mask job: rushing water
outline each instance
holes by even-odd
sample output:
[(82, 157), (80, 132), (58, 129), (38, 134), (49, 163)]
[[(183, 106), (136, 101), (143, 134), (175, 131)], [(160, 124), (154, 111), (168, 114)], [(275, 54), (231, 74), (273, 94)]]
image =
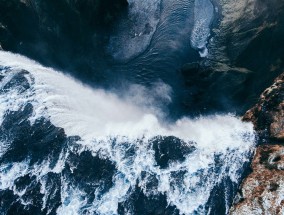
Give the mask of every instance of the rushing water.
[[(121, 214), (203, 214), (210, 213), (218, 205), (220, 213), (228, 212), (234, 193), (242, 175), (244, 164), (249, 161), (254, 145), (254, 132), (251, 124), (241, 122), (237, 117), (230, 115), (221, 115), (201, 117), (195, 119), (183, 118), (175, 122), (164, 121), (159, 107), (151, 106), (147, 103), (151, 98), (137, 95), (118, 97), (115, 92), (107, 92), (101, 89), (92, 89), (59, 72), (43, 67), (35, 62), (21, 56), (0, 51), (0, 72), (0, 120), (1, 124), (0, 149), (0, 192), (2, 213), (12, 214), (18, 211), (27, 211), (33, 214), (100, 214), (104, 215)], [(156, 90), (166, 93), (168, 88), (159, 86)], [(221, 189), (221, 195), (216, 194)]]
[(207, 42), (210, 36), (210, 31), (214, 16), (213, 5), (210, 1), (178, 0), (179, 1), (168, 0), (142, 1), (130, 0), (128, 14), (119, 20), (110, 39), (107, 50), (112, 57), (111, 64), (108, 75), (109, 79), (113, 79), (112, 84), (114, 82), (120, 84), (119, 80), (123, 79), (128, 82), (137, 83), (148, 87), (152, 87), (158, 82), (164, 82), (172, 88), (172, 100), (170, 112), (173, 117), (184, 115), (180, 112), (184, 111), (183, 100), (187, 97), (188, 91), (184, 86), (185, 82), (179, 69), (186, 63), (199, 61), (207, 54)]
[[(214, 16), (214, 5), (208, 0), (147, 0), (143, 1), (129, 0), (129, 10), (127, 15), (120, 20), (111, 37), (107, 49), (116, 63), (112, 72), (124, 76), (128, 84), (123, 90), (108, 90), (91, 88), (62, 73), (51, 68), (47, 68), (25, 57), (0, 50), (0, 214), (93, 214), (104, 215), (193, 214), (224, 214), (228, 212), (255, 145), (255, 135), (251, 124), (242, 122), (238, 117), (230, 114), (203, 116), (192, 118), (184, 117), (170, 122), (164, 109), (173, 101), (172, 94), (179, 86), (176, 70), (186, 62), (192, 62), (206, 56), (210, 30)], [(134, 79), (136, 84), (130, 84)]]
[(125, 75), (127, 80), (135, 81), (137, 83), (149, 85), (155, 80), (160, 79), (169, 84), (178, 91), (180, 83), (179, 78), (176, 72), (184, 63), (200, 61), (200, 56), (205, 57), (207, 51), (206, 45), (210, 35), (210, 29), (214, 14), (212, 3), (209, 0), (205, 1), (183, 0), (152, 0), (141, 1), (131, 0), (130, 3), (128, 15), (120, 20), (113, 34), (110, 38), (110, 42), (108, 46), (108, 50), (118, 64), (117, 68), (113, 68), (120, 74)]

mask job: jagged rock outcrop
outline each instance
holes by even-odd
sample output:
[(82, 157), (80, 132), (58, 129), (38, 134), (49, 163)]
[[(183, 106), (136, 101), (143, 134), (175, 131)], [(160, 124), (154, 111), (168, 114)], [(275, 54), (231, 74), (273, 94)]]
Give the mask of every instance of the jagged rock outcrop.
[(275, 80), (274, 84), (263, 92), (257, 104), (244, 115), (243, 120), (253, 122), (255, 129), (260, 134), (260, 142), (266, 142), (259, 145), (252, 162), (252, 173), (242, 182), (240, 193), (237, 197), (236, 203), (231, 210), (231, 215), (252, 214), (284, 214), (284, 73)]
[(284, 146), (280, 145), (262, 145), (257, 148), (255, 156), (252, 163), (252, 172), (243, 182), (241, 190), (241, 194), (239, 194), (238, 202), (233, 208), (230, 214), (233, 215), (243, 215), (268, 214), (275, 215), (284, 213), (284, 154)]
[(245, 113), (243, 120), (247, 121), (251, 121), (255, 124), (255, 128), (263, 137), (267, 137), (276, 140), (280, 141), (284, 141), (284, 72), (275, 80), (273, 85), (265, 90), (261, 95), (260, 99), (257, 105)]

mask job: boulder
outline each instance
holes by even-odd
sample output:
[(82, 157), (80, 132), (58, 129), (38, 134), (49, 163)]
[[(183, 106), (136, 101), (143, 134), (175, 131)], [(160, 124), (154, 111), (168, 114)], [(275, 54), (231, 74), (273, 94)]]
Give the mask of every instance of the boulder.
[(165, 137), (163, 136), (154, 137), (151, 141), (153, 145), (153, 149), (155, 153), (154, 155), (157, 163), (160, 167), (161, 168), (167, 168), (171, 163), (176, 162), (183, 162), (186, 158), (186, 156), (195, 151), (194, 143), (192, 142), (185, 142), (180, 139), (173, 136), (169, 136)]

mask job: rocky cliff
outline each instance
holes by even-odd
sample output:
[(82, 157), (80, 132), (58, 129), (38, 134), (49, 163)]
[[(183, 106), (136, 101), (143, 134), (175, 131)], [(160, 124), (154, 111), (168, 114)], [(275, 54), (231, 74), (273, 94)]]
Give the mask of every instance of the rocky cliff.
[(226, 0), (213, 0), (216, 12), (215, 19), (212, 25), (211, 38), (208, 42), (208, 56), (200, 61), (199, 69), (195, 66), (185, 65), (182, 72), (187, 90), (184, 101), (185, 107), (192, 111), (192, 107), (196, 107), (196, 111), (201, 112), (205, 112), (210, 109), (214, 112), (219, 111), (228, 111), (243, 115), (251, 106), (255, 104), (263, 90), (267, 88), (273, 81), (278, 76), (283, 72), (284, 64), (284, 46), (283, 42), (284, 34), (284, 0), (248, 0), (244, 1)]
[(273, 140), (284, 142), (284, 72), (275, 80), (272, 86), (268, 88), (262, 93), (259, 101), (256, 106), (251, 109), (247, 111), (243, 119), (246, 121), (251, 121), (255, 124), (255, 128), (263, 137), (267, 137)]
[(273, 85), (265, 90), (262, 94), (257, 104), (244, 115), (243, 120), (253, 122), (256, 130), (259, 134), (261, 144), (257, 148), (251, 167), (252, 167), (252, 173), (242, 182), (240, 193), (237, 197), (236, 202), (231, 211), (231, 214), (283, 214), (284, 212), (284, 73), (275, 80)]

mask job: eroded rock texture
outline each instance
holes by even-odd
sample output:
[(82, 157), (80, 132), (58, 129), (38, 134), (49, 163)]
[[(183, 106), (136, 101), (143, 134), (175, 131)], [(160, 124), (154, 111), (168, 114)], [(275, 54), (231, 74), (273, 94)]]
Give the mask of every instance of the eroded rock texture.
[(235, 203), (236, 203), (231, 210), (231, 214), (283, 214), (284, 212), (284, 73), (275, 80), (274, 84), (263, 92), (257, 104), (244, 115), (244, 120), (253, 122), (256, 130), (260, 135), (260, 140), (267, 140), (270, 142), (261, 145), (257, 148), (256, 153), (252, 162), (252, 173), (242, 182), (240, 194), (237, 197)]
[(242, 185), (241, 192), (238, 197), (238, 203), (234, 207), (231, 212), (232, 215), (250, 214), (283, 214), (284, 212), (284, 154), (284, 146), (280, 145), (263, 145), (258, 147), (253, 161), (252, 166), (253, 171), (244, 181)]
[(272, 86), (268, 88), (262, 93), (258, 104), (248, 111), (246, 113), (243, 119), (246, 121), (251, 121), (254, 123), (256, 131), (259, 131), (262, 136), (271, 138), (280, 141), (284, 141), (284, 73), (277, 78)]

